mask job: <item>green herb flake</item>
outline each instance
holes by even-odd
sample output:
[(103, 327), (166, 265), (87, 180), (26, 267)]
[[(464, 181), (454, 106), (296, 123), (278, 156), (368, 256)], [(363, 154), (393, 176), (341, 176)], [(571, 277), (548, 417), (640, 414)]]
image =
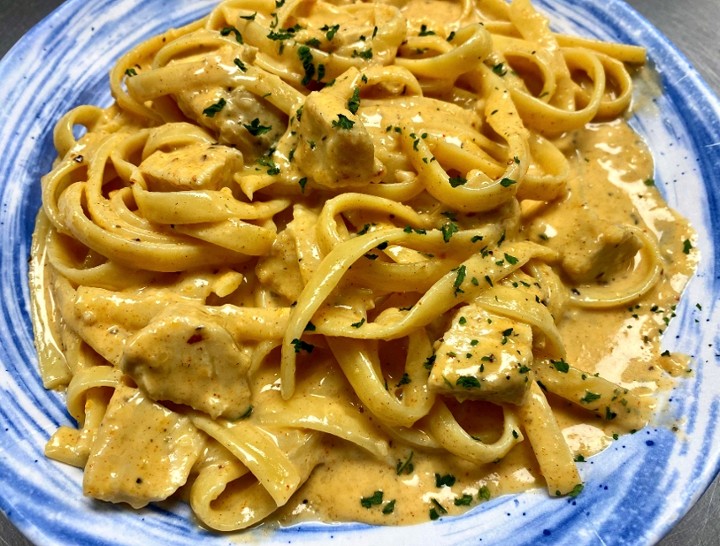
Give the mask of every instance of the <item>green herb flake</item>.
[(580, 402), (586, 404), (591, 403), (599, 399), (601, 396), (600, 394), (589, 391), (586, 390), (584, 397), (580, 399)]
[(359, 58), (367, 60), (372, 59), (373, 55), (373, 51), (372, 48), (368, 48), (368, 49), (361, 51), (354, 50), (352, 54), (353, 59), (354, 58)]
[(461, 176), (456, 176), (458, 177), (450, 177), (449, 180), (450, 185), (454, 188), (460, 186), (461, 186), (467, 183), (467, 179)]
[(272, 126), (265, 126), (260, 124), (259, 118), (254, 118), (250, 124), (243, 124), (243, 126), (251, 135), (255, 136), (259, 136), (268, 132), (272, 130)]
[(132, 77), (137, 75), (137, 71), (133, 68), (129, 68), (125, 70), (125, 75), (128, 77)]
[(477, 378), (473, 376), (459, 376), (456, 381), (456, 386), (461, 387), (467, 389), (480, 388), (481, 384)]
[(464, 494), (460, 497), (458, 497), (454, 499), (454, 505), (457, 506), (468, 506), (472, 504), (473, 498), (470, 494)]
[(394, 500), (389, 501), (383, 506), (382, 511), (383, 515), (388, 515), (394, 512), (396, 501), (396, 499), (392, 499)]
[(359, 321), (354, 323), (351, 323), (351, 326), (356, 329), (361, 327), (364, 323), (365, 325), (366, 320), (367, 319), (363, 318)]
[(224, 108), (227, 103), (225, 99), (222, 97), (219, 101), (204, 109), (203, 114), (208, 117), (213, 117)]
[(239, 58), (235, 58), (233, 62), (242, 72), (246, 72), (247, 70), (247, 68), (243, 61)]
[(568, 495), (572, 498), (576, 498), (583, 490), (585, 486), (581, 483), (577, 483), (573, 488)]
[(651, 187), (655, 186), (655, 182), (654, 178), (650, 177), (645, 180), (644, 183), (646, 186)]
[(562, 359), (562, 358), (559, 360), (550, 360), (550, 362), (557, 371), (563, 373), (568, 373), (570, 368), (569, 364)]
[(504, 178), (500, 181), (500, 185), (507, 188), (517, 183), (516, 182), (516, 181), (512, 179), (508, 178)]
[(429, 510), (429, 516), (431, 520), (436, 520), (440, 518), (442, 514), (447, 514), (447, 510), (435, 499), (430, 499), (434, 506)]
[(303, 194), (308, 180), (307, 177), (303, 177), (298, 180), (298, 183), (301, 189), (301, 191)]
[(240, 18), (246, 20), (250, 21), (254, 21), (256, 17), (257, 13), (257, 12), (252, 13), (254, 14), (246, 15), (241, 15)]
[(325, 34), (328, 41), (332, 41), (332, 40), (338, 31), (341, 25), (337, 24), (336, 25), (328, 26), (330, 25), (325, 25), (319, 29), (323, 31), (327, 34)]
[(436, 360), (436, 356), (437, 355), (433, 354), (426, 359), (423, 365), (427, 370), (431, 370)]
[(439, 488), (439, 487), (446, 486), (451, 487), (455, 484), (456, 480), (455, 476), (451, 474), (442, 475), (438, 473), (435, 473), (435, 486)]
[(227, 36), (231, 34), (235, 35), (236, 41), (240, 44), (244, 44), (243, 38), (240, 32), (236, 27), (232, 26), (226, 26), (219, 31), (222, 36)]
[(373, 506), (382, 504), (383, 498), (383, 490), (377, 490), (371, 496), (367, 497), (361, 497), (360, 502), (361, 506), (368, 509)]
[(462, 265), (457, 268), (457, 272), (456, 277), (453, 284), (454, 290), (454, 295), (456, 296), (460, 293), (465, 292), (460, 288), (466, 276), (466, 265)]
[(683, 241), (683, 253), (685, 254), (689, 254), (693, 247), (690, 241), (690, 240), (687, 239)]
[(347, 108), (352, 114), (356, 114), (359, 108), (360, 104), (360, 91), (359, 87), (356, 87), (353, 92), (353, 94), (347, 103)]
[(410, 451), (409, 455), (404, 461), (398, 460), (396, 466), (396, 474), (401, 475), (405, 474), (407, 475), (411, 474), (414, 470), (414, 465), (412, 461), (414, 456), (414, 452)]
[(478, 493), (478, 499), (485, 501), (487, 501), (491, 499), (491, 493), (488, 487), (484, 485), (479, 488)]
[(505, 67), (504, 63), (498, 63), (492, 67), (492, 71), (497, 75), (499, 76), (503, 76), (507, 73), (507, 69)]
[(419, 36), (425, 36), (434, 35), (437, 34), (433, 31), (428, 29), (426, 24), (422, 24), (420, 29)]
[(514, 265), (518, 263), (518, 259), (514, 256), (504, 253), (504, 258), (507, 263), (511, 265)]
[(314, 349), (314, 346), (300, 339), (295, 338), (290, 342), (294, 347), (295, 354), (301, 352), (299, 351), (304, 351), (311, 354)]
[(302, 64), (305, 74), (301, 82), (303, 86), (307, 85), (312, 79), (315, 74), (315, 67), (313, 63), (313, 57), (311, 51), (309, 47), (304, 45), (297, 48), (297, 54)]
[(448, 222), (441, 227), (444, 242), (448, 243), (454, 233), (458, 232), (459, 228), (454, 222)]
[(345, 130), (349, 130), (353, 127), (355, 122), (351, 120), (342, 114), (338, 114), (338, 119), (332, 121), (332, 127), (341, 129)]

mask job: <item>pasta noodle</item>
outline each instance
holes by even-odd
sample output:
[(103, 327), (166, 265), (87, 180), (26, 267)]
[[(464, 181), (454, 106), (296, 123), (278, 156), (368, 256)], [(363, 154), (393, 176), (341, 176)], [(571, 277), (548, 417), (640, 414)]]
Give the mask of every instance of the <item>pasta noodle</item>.
[(642, 48), (557, 34), (527, 0), (391, 0), (376, 3), (317, 0), (224, 0), (207, 17), (141, 43), (118, 61), (110, 76), (113, 106), (78, 106), (60, 119), (53, 134), (58, 160), (42, 181), (42, 202), (33, 239), (30, 284), (40, 370), (46, 387), (66, 390), (68, 410), (78, 427), (62, 426), (47, 443), (47, 456), (84, 469), (84, 494), (137, 508), (174, 496), (187, 499), (200, 523), (220, 531), (236, 531), (271, 518), (282, 523), (308, 518), (393, 524), (423, 521), (462, 511), (492, 496), (544, 485), (551, 496), (578, 495), (584, 485), (578, 462), (602, 449), (618, 434), (638, 430), (650, 419), (657, 397), (687, 365), (681, 356), (660, 351), (660, 333), (696, 260), (689, 225), (666, 207), (652, 184), (652, 156), (624, 119), (633, 99), (632, 75), (646, 59)]

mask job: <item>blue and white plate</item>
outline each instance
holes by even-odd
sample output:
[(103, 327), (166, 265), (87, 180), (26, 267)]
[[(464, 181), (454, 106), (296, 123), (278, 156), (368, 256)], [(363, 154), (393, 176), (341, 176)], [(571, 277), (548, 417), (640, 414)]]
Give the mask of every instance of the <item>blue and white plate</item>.
[[(548, 12), (558, 30), (647, 46), (664, 91), (638, 113), (632, 123), (647, 139), (656, 157), (656, 182), (670, 204), (690, 219), (698, 232), (702, 262), (681, 303), (665, 339), (665, 347), (693, 355), (695, 374), (674, 390), (661, 423), (682, 422), (679, 434), (660, 423), (620, 440), (580, 467), (587, 487), (575, 500), (550, 498), (541, 491), (497, 498), (461, 516), (409, 527), (391, 528), (353, 524), (331, 525), (305, 524), (279, 530), (256, 530), (250, 539), (266, 544), (303, 544), (329, 541), (335, 544), (525, 544), (542, 545), (649, 544), (658, 540), (685, 513), (717, 473), (720, 462), (720, 373), (719, 340), (720, 306), (720, 104), (685, 58), (651, 25), (620, 0), (536, 0), (537, 6)], [(186, 505), (156, 506), (139, 511), (85, 499), (81, 491), (81, 471), (45, 459), (43, 446), (57, 426), (70, 423), (62, 395), (45, 391), (38, 376), (28, 309), (27, 264), (31, 233), (40, 201), (40, 179), (53, 162), (52, 130), (55, 122), (67, 109), (84, 103), (109, 105), (108, 72), (115, 59), (141, 40), (204, 15), (215, 0), (70, 0), (27, 34), (0, 63), (0, 290), (0, 507), (28, 538), (38, 544), (117, 544), (212, 545), (236, 543), (237, 538), (200, 529)]]

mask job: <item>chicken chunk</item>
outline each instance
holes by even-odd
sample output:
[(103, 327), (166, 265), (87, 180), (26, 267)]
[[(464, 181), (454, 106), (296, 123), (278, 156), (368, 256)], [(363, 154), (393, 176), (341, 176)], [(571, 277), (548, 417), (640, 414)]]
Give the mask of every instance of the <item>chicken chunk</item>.
[(360, 119), (346, 108), (346, 100), (325, 89), (324, 91), (311, 93), (304, 102), (300, 123), (300, 139), (295, 155), (305, 174), (312, 178), (317, 184), (328, 187), (342, 187), (366, 184), (379, 176), (382, 171), (382, 165), (375, 158), (372, 139)]
[(136, 388), (120, 385), (114, 392), (92, 447), (84, 473), (83, 488), (85, 494), (108, 502), (125, 502), (137, 509), (150, 503), (166, 499), (185, 483), (192, 468), (205, 444), (203, 435), (191, 424), (190, 419), (149, 400)]
[(478, 306), (471, 304), (461, 308), (453, 318), (451, 325), (436, 349), (434, 362), (428, 382), (429, 388), (444, 394), (453, 395), (460, 400), (467, 399), (484, 400), (497, 403), (522, 404), (532, 381), (532, 332), (530, 326), (486, 311)]
[(237, 419), (246, 413), (250, 406), (250, 392), (247, 375), (249, 367), (249, 359), (239, 348), (229, 332), (210, 315), (199, 307), (189, 304), (178, 304), (171, 306), (157, 316), (145, 327), (128, 339), (120, 363), (122, 370), (128, 375), (155, 400), (187, 405), (206, 413), (215, 418), (221, 416), (231, 419)]
[(140, 164), (139, 169), (150, 191), (216, 190), (231, 183), (233, 175), (243, 167), (243, 157), (241, 153), (234, 149), (222, 146), (202, 144), (195, 144), (168, 152), (160, 150), (156, 151), (149, 156)]

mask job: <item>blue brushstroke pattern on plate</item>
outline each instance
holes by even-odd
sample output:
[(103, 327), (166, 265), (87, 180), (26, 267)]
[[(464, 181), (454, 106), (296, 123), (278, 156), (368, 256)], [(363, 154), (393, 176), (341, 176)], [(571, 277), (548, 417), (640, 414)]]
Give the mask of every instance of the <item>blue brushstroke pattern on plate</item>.
[[(659, 423), (613, 443), (607, 450), (580, 466), (587, 486), (577, 499), (550, 499), (543, 490), (495, 499), (459, 517), (399, 529), (354, 524), (334, 525), (305, 524), (279, 530), (253, 530), (251, 540), (269, 544), (304, 544), (328, 541), (337, 544), (374, 543), (612, 545), (654, 543), (686, 512), (719, 470), (720, 440), (718, 426), (720, 367), (718, 325), (720, 321), (720, 229), (717, 215), (720, 192), (720, 104), (685, 58), (656, 29), (620, 0), (536, 1), (537, 6), (550, 15), (557, 30), (647, 46), (664, 92), (638, 110), (632, 122), (648, 141), (655, 154), (657, 184), (671, 205), (689, 218), (698, 231), (702, 262), (666, 335), (665, 347), (693, 355), (695, 373), (670, 395)], [(116, 544), (215, 545), (236, 543), (232, 536), (213, 533), (198, 527), (186, 505), (158, 505), (139, 511), (86, 499), (81, 494), (82, 471), (47, 460), (43, 455), (44, 442), (59, 425), (70, 423), (62, 395), (44, 390), (37, 372), (28, 309), (27, 262), (31, 233), (40, 200), (39, 180), (53, 162), (52, 131), (54, 123), (67, 109), (84, 103), (109, 105), (108, 72), (115, 58), (143, 39), (206, 14), (214, 0), (70, 0), (26, 35), (0, 63), (0, 190), (2, 194), (0, 218), (0, 285), (2, 289), (0, 324), (0, 507), (29, 539), (39, 544)], [(673, 434), (669, 427), (680, 418), (682, 431)]]

